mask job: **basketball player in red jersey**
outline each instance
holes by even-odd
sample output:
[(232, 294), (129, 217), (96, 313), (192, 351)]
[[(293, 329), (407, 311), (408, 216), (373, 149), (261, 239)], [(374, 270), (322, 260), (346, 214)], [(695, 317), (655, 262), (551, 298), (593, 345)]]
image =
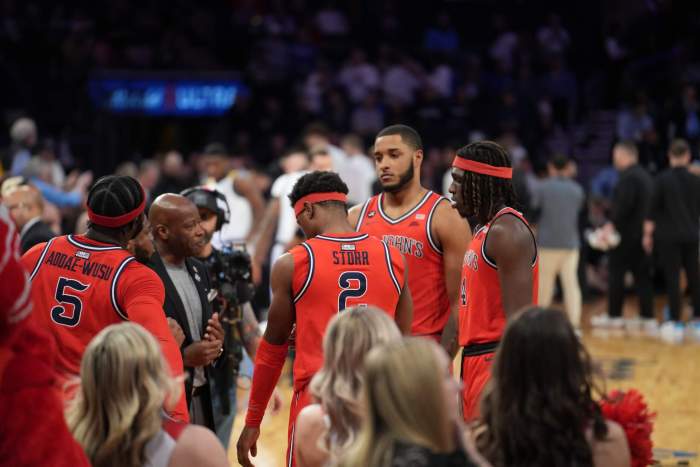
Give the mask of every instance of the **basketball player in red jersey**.
[[(35, 310), (33, 316), (40, 326), (52, 334), (57, 345), (56, 368), (64, 382), (79, 376), (82, 355), (90, 340), (106, 326), (126, 320), (138, 323), (151, 332), (159, 341), (173, 375), (180, 376), (183, 372), (183, 363), (179, 348), (171, 333), (163, 310), (164, 286), (155, 273), (137, 261), (125, 248), (128, 242), (140, 233), (144, 222), (145, 194), (139, 182), (129, 176), (107, 176), (97, 181), (89, 191), (87, 202), (89, 227), (85, 235), (70, 235), (58, 237), (30, 249), (21, 259), (30, 274)], [(171, 414), (174, 418), (185, 422), (189, 421), (183, 389), (180, 400)]]
[(469, 225), (451, 208), (447, 199), (423, 187), (420, 182), (420, 171), (423, 158), (423, 148), (421, 138), (415, 130), (405, 125), (392, 125), (379, 132), (375, 140), (374, 149), (375, 166), (383, 193), (350, 210), (349, 221), (360, 232), (372, 235), (399, 249), (406, 257), (409, 273), (409, 283), (414, 305), (414, 312), (411, 334), (429, 336), (443, 345), (450, 355), (454, 356), (457, 350), (456, 338), (461, 260), (471, 237)]
[(244, 466), (252, 466), (249, 454), (256, 455), (256, 444), (264, 411), (281, 372), (287, 354), (288, 340), (294, 326), (296, 335), (296, 356), (294, 364), (294, 393), (290, 412), (288, 456), (288, 465), (294, 464), (291, 454), (296, 416), (309, 402), (308, 383), (323, 364), (322, 342), (326, 327), (333, 316), (347, 308), (355, 306), (376, 306), (392, 316), (403, 333), (409, 333), (412, 314), (411, 296), (405, 279), (406, 267), (398, 250), (366, 234), (357, 234), (347, 220), (347, 187), (337, 174), (330, 172), (314, 172), (300, 177), (289, 196), (300, 226), (309, 240), (295, 247), (276, 261), (271, 274), (272, 299), (266, 331), (258, 349), (245, 426), (238, 441), (237, 450), (239, 463)]
[(452, 175), (453, 181), (449, 190), (453, 197), (453, 205), (462, 217), (475, 219), (478, 226), (463, 260), (460, 291), (459, 318), (459, 343), (462, 347), (463, 417), (469, 422), (478, 416), (478, 404), (481, 393), (489, 378), (493, 355), (504, 330), (506, 321), (524, 307), (537, 302), (538, 278), (537, 246), (533, 232), (521, 214), (513, 208), (516, 200), (512, 183), (512, 170), (509, 156), (504, 148), (493, 142), (484, 141), (470, 144), (459, 150), (453, 164)]

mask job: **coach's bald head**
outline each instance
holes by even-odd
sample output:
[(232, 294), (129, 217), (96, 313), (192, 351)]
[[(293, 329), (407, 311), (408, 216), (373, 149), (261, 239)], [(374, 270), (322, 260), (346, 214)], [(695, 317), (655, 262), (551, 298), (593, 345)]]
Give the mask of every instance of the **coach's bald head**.
[(201, 226), (201, 219), (197, 208), (192, 201), (183, 196), (176, 194), (168, 193), (160, 196), (153, 202), (149, 212), (149, 216), (153, 237), (156, 243), (157, 250), (166, 261), (175, 264), (181, 263), (187, 257), (196, 256), (203, 247), (205, 240), (205, 233)]

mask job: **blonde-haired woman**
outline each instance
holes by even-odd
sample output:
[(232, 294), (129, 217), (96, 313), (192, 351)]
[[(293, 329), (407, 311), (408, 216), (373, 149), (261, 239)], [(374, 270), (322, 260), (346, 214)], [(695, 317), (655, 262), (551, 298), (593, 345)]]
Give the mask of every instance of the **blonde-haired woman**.
[(94, 467), (177, 467), (191, 465), (218, 467), (228, 465), (225, 452), (214, 434), (203, 427), (164, 422), (164, 406), (176, 402), (178, 385), (168, 374), (159, 346), (153, 337), (141, 326), (129, 322), (109, 326), (100, 332), (88, 345), (81, 363), (81, 385), (76, 398), (68, 409), (66, 416), (69, 427), (77, 441), (81, 444)]
[(413, 337), (375, 348), (368, 355), (365, 361), (365, 385), (363, 391), (366, 403), (363, 425), (355, 442), (336, 465), (346, 467), (356, 466), (381, 467), (473, 466), (477, 457), (461, 427), (458, 404), (459, 398), (459, 385), (449, 372), (450, 361), (444, 351), (431, 340)]
[(327, 328), (323, 343), (324, 365), (312, 380), (310, 387), (311, 393), (318, 403), (309, 406), (302, 410), (297, 418), (295, 432), (295, 458), (297, 467), (316, 467), (324, 465), (330, 458), (339, 458), (347, 447), (354, 441), (361, 422), (362, 405), (359, 400), (363, 382), (364, 359), (369, 351), (376, 346), (401, 339), (401, 335), (394, 321), (382, 310), (371, 307), (361, 307), (344, 311), (332, 319)]

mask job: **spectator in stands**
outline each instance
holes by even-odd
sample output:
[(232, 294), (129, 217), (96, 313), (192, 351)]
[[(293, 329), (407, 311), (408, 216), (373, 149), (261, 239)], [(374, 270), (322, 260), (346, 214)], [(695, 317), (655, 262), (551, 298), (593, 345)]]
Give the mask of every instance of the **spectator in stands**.
[(160, 176), (160, 167), (156, 161), (149, 159), (144, 159), (139, 166), (138, 179), (142, 186), (146, 195), (147, 203), (149, 207), (153, 200), (152, 193), (158, 183)]
[(10, 152), (11, 156), (9, 170), (10, 175), (15, 176), (23, 174), (23, 173), (31, 158), (33, 148), (37, 142), (37, 128), (34, 120), (27, 118), (18, 118), (12, 125), (10, 131), (10, 137), (12, 142), (12, 146)]
[(428, 53), (436, 53), (454, 54), (459, 48), (459, 35), (452, 24), (448, 13), (444, 12), (440, 12), (437, 18), (435, 25), (428, 28), (425, 33), (423, 42), (423, 46)]
[(549, 15), (547, 25), (541, 27), (537, 33), (537, 38), (540, 46), (545, 53), (549, 55), (554, 54), (565, 54), (571, 42), (569, 32), (561, 25), (561, 17), (557, 14), (553, 13)]
[(509, 323), (499, 347), (492, 370), (492, 380), (483, 397), (480, 423), (475, 429), (477, 448), (494, 467), (517, 466), (540, 466), (589, 465), (595, 467), (630, 467), (630, 453), (624, 431), (618, 424), (604, 419), (594, 395), (593, 367), (590, 357), (565, 316), (558, 311), (534, 307), (524, 311)]
[(653, 185), (651, 177), (638, 163), (637, 147), (631, 142), (620, 142), (613, 147), (613, 162), (620, 175), (614, 191), (611, 207), (610, 222), (604, 227), (609, 233), (616, 231), (620, 237), (620, 243), (609, 252), (609, 294), (608, 313), (592, 317), (591, 323), (596, 326), (619, 328), (624, 326), (622, 315), (625, 290), (624, 278), (626, 271), (632, 271), (640, 303), (640, 315), (644, 323), (650, 323), (653, 318), (653, 289), (651, 281), (651, 259), (642, 248), (643, 223), (648, 215)]
[(575, 330), (579, 333), (582, 301), (578, 275), (580, 241), (579, 236), (579, 217), (584, 205), (585, 195), (580, 185), (569, 177), (570, 169), (570, 161), (566, 156), (556, 155), (548, 164), (549, 177), (538, 185), (533, 201), (533, 208), (536, 217), (540, 264), (539, 290), (538, 303), (544, 307), (549, 307), (554, 296), (556, 278), (559, 277), (564, 298), (565, 309)]
[(506, 18), (502, 15), (498, 14), (493, 17), (493, 24), (496, 35), (494, 42), (490, 45), (489, 53), (490, 57), (497, 63), (501, 65), (504, 70), (508, 72), (513, 69), (514, 55), (519, 43), (517, 34), (512, 30), (508, 24)]
[(177, 151), (173, 150), (166, 153), (162, 161), (161, 176), (157, 184), (153, 189), (152, 195), (153, 199), (164, 193), (179, 193), (186, 188), (197, 185), (197, 180), (188, 171), (188, 167), (186, 167), (181, 153)]
[(351, 101), (356, 104), (364, 101), (369, 94), (377, 91), (380, 84), (380, 76), (376, 66), (368, 62), (364, 50), (358, 48), (353, 50), (348, 61), (339, 72), (338, 77), (338, 81), (345, 89)]
[(91, 184), (93, 180), (92, 172), (88, 171), (78, 174), (74, 174), (69, 177), (72, 181), (72, 186), (60, 187), (53, 185), (51, 181), (51, 164), (39, 158), (32, 158), (24, 169), (23, 174), (25, 178), (38, 188), (46, 201), (60, 208), (73, 208), (82, 207), (86, 197), (87, 189)]
[(3, 196), (2, 202), (7, 208), (14, 223), (19, 231), (21, 243), (21, 254), (23, 254), (35, 245), (49, 240), (55, 236), (49, 225), (42, 220), (44, 205), (43, 199), (38, 189), (29, 185), (20, 185)]
[(77, 441), (81, 444), (94, 467), (106, 467), (116, 465), (132, 467), (172, 467), (188, 465), (219, 467), (228, 466), (227, 455), (215, 435), (204, 427), (182, 424), (163, 417), (163, 411), (178, 395), (179, 385), (169, 376), (158, 344), (148, 332), (137, 324), (126, 322), (108, 326), (93, 338), (83, 356), (80, 372), (80, 390), (67, 412), (68, 425)]
[(617, 136), (619, 140), (628, 140), (637, 143), (642, 142), (646, 134), (654, 131), (654, 122), (648, 111), (648, 107), (645, 96), (641, 95), (637, 99), (632, 108), (625, 108), (618, 113), (617, 122)]
[(328, 325), (323, 344), (324, 365), (310, 383), (310, 391), (317, 403), (304, 408), (298, 416), (295, 427), (295, 441), (294, 448), (297, 465), (305, 467), (319, 467), (326, 464), (329, 458), (340, 459), (349, 445), (353, 443), (361, 424), (362, 404), (360, 397), (363, 386), (364, 359), (367, 353), (376, 346), (401, 339), (401, 335), (396, 325), (384, 311), (375, 308), (359, 307), (337, 315)]
[(383, 91), (387, 102), (405, 107), (410, 106), (415, 102), (415, 94), (421, 86), (421, 69), (417, 63), (407, 56), (393, 57), (389, 66), (382, 76), (383, 86)]
[[(685, 140), (677, 139), (671, 143), (668, 154), (670, 168), (659, 175), (654, 182), (654, 188), (649, 215), (644, 227), (643, 245), (647, 253), (651, 254), (653, 248), (656, 252), (659, 264), (664, 274), (671, 318), (660, 327), (661, 338), (669, 342), (681, 342), (684, 336), (684, 330), (681, 321), (681, 304), (680, 275), (681, 267), (685, 271), (691, 296), (695, 319), (700, 317), (700, 279), (699, 275), (700, 193), (700, 178), (688, 171), (691, 159), (690, 147)], [(700, 322), (695, 321), (690, 328), (696, 338), (700, 339)]]
[(365, 404), (362, 427), (354, 443), (347, 449), (346, 454), (333, 465), (340, 466), (394, 467), (467, 466), (475, 465), (470, 444), (465, 442), (461, 426), (458, 403), (459, 387), (450, 370), (451, 363), (442, 349), (435, 343), (427, 339), (414, 337), (403, 339), (397, 342), (374, 348), (365, 358), (364, 385), (363, 391)]
[(672, 114), (670, 132), (676, 137), (680, 137), (686, 139), (691, 146), (691, 149), (697, 152), (700, 141), (700, 106), (697, 95), (697, 90), (695, 86), (691, 84), (686, 84), (683, 89), (680, 101), (675, 107)]
[(350, 127), (353, 132), (358, 134), (365, 138), (369, 137), (375, 134), (385, 126), (385, 121), (384, 112), (375, 93), (369, 92), (364, 98), (361, 104), (354, 109), (350, 118)]

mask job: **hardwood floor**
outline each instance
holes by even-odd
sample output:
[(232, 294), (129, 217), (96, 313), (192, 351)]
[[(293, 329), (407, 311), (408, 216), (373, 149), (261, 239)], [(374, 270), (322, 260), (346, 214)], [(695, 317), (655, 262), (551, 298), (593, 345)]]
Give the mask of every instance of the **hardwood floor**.
[[(700, 465), (700, 403), (696, 391), (700, 386), (700, 343), (686, 342), (680, 345), (668, 345), (658, 340), (624, 332), (598, 332), (584, 326), (584, 341), (595, 362), (600, 365), (605, 375), (606, 390), (636, 388), (643, 393), (650, 408), (657, 413), (653, 436), (655, 455), (662, 465)], [(266, 414), (261, 430), (261, 435), (258, 445), (258, 455), (254, 462), (257, 467), (284, 467), (289, 403), (292, 394), (287, 371), (278, 386), (283, 397), (284, 405), (280, 413), (274, 415)], [(239, 414), (235, 421), (229, 455), (232, 465), (237, 465), (235, 449), (235, 444), (242, 427), (248, 395), (246, 390), (239, 390)], [(583, 322), (587, 323), (590, 316), (602, 311), (605, 307), (603, 300), (585, 306)], [(634, 313), (634, 300), (628, 300), (625, 313)]]

